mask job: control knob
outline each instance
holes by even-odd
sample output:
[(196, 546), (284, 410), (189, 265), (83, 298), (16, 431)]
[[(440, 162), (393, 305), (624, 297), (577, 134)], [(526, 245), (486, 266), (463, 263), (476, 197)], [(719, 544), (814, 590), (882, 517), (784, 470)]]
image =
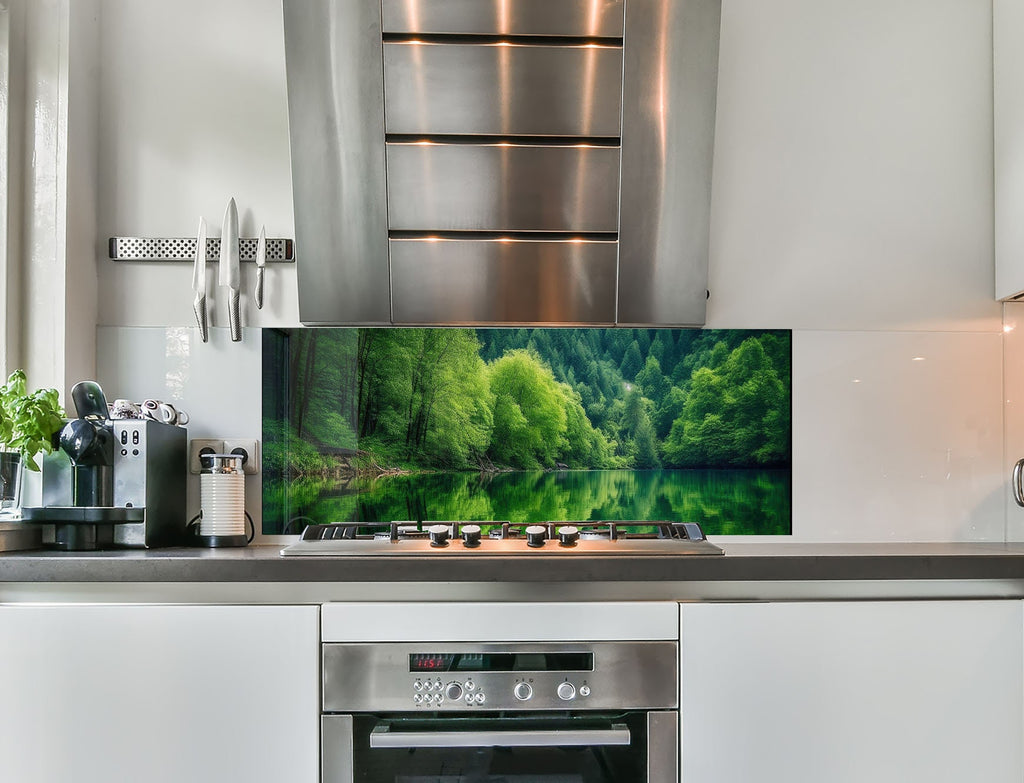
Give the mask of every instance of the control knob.
[(480, 545), (481, 537), (481, 528), (477, 525), (464, 525), (461, 530), (464, 546), (468, 548), (476, 547)]
[(449, 682), (445, 689), (445, 697), (450, 701), (458, 701), (463, 696), (463, 689), (461, 684), (457, 682)]
[(533, 690), (529, 683), (525, 682), (519, 682), (514, 686), (513, 693), (516, 699), (520, 701), (527, 701), (533, 696)]
[(527, 540), (527, 545), (534, 548), (543, 546), (547, 536), (547, 531), (545, 526), (541, 525), (531, 525), (526, 528), (525, 532)]
[(448, 539), (450, 531), (448, 525), (433, 525), (428, 528), (428, 532), (430, 539), (430, 545), (433, 547), (444, 547), (448, 545)]
[(562, 682), (557, 687), (556, 691), (558, 698), (564, 701), (569, 701), (575, 698), (576, 690), (573, 684), (569, 682)]
[(577, 527), (570, 525), (558, 527), (558, 535), (561, 546), (575, 546), (579, 538), (579, 531)]

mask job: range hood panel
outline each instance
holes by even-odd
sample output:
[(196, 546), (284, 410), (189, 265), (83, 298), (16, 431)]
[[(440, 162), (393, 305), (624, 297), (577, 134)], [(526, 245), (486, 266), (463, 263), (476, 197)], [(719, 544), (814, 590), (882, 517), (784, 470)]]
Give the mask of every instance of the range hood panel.
[(390, 42), (384, 44), (385, 101), (386, 131), (391, 134), (570, 136), (619, 138), (620, 132), (622, 68), (622, 48), (608, 47)]
[(391, 240), (394, 313), (396, 324), (426, 324), (436, 322), (436, 314), (443, 311), (447, 324), (558, 324), (573, 323), (613, 325), (615, 310), (616, 266), (616, 243), (599, 241)]
[(383, 30), (388, 33), (487, 35), (621, 37), (623, 33), (623, 0), (504, 0), (382, 0)]
[(578, 232), (617, 232), (618, 225), (619, 150), (614, 148), (563, 146), (526, 146), (479, 144), (387, 144), (387, 174), (390, 229), (399, 231)]

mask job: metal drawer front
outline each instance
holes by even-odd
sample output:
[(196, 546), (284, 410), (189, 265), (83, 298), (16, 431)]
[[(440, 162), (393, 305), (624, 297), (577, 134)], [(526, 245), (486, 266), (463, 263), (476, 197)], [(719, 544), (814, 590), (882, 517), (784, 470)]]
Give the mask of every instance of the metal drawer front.
[(386, 132), (396, 134), (449, 134), (619, 137), (620, 131), (622, 48), (611, 46), (538, 46), (507, 44), (450, 44), (405, 42), (384, 44), (385, 106)]
[(614, 323), (617, 248), (614, 242), (463, 240), (391, 240), (394, 322), (399, 323), (515, 323), (532, 322), (555, 323)]
[(623, 33), (623, 0), (382, 0), (384, 33), (436, 33), (612, 37), (621, 37)]
[(612, 147), (566, 146), (525, 146), (506, 144), (454, 145), (444, 144), (387, 144), (388, 217), (390, 230), (441, 231), (532, 231), (617, 232), (618, 224), (619, 149)]

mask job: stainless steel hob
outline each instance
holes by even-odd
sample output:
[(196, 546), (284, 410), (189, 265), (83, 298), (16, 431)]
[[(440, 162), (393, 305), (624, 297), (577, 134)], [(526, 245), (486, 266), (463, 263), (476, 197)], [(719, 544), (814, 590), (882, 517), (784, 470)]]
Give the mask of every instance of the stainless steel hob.
[(282, 549), (282, 556), (350, 556), (354, 555), (467, 557), (476, 556), (543, 556), (550, 557), (630, 555), (629, 556), (723, 555), (723, 550), (707, 541), (699, 525), (693, 522), (627, 521), (550, 522), (522, 525), (505, 522), (446, 522), (396, 522), (377, 524), (357, 523), (313, 524), (306, 527), (299, 541)]

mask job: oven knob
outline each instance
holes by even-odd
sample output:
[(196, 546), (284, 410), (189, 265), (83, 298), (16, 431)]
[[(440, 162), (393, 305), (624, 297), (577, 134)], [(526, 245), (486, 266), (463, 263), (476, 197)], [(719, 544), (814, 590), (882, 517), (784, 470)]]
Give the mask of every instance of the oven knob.
[(448, 526), (439, 524), (430, 526), (428, 529), (430, 540), (431, 547), (443, 547), (448, 545), (448, 539), (450, 531)]
[(484, 703), (486, 698), (484, 692), (477, 692), (474, 697), (474, 700), (477, 705), (481, 705)]
[(481, 528), (477, 525), (466, 525), (461, 528), (464, 546), (470, 548), (476, 547), (480, 545), (481, 535)]
[(466, 681), (465, 686), (466, 691), (473, 691), (476, 686), (474, 681), (470, 679)]
[(579, 531), (577, 527), (570, 525), (558, 527), (557, 532), (561, 546), (575, 546), (577, 541), (579, 538)]
[(413, 699), (415, 705), (416, 703), (417, 705), (421, 703), (423, 698), (420, 694), (416, 694)]
[(525, 532), (527, 540), (528, 547), (542, 547), (547, 537), (547, 531), (545, 526), (539, 525), (531, 525), (526, 528)]
[(447, 684), (445, 691), (446, 698), (451, 701), (457, 701), (462, 697), (463, 691), (462, 685), (456, 682), (452, 682)]
[(416, 680), (413, 685), (414, 690), (417, 691), (421, 691), (423, 688), (423, 684), (420, 680)]
[(590, 695), (591, 691), (590, 687), (586, 685), (582, 685), (579, 690), (579, 696), (586, 697)]
[(516, 684), (513, 691), (515, 698), (521, 701), (527, 701), (533, 696), (533, 688), (527, 682), (521, 682)]
[(576, 690), (573, 684), (569, 682), (562, 682), (557, 687), (556, 691), (558, 698), (564, 701), (569, 701), (575, 698)]

